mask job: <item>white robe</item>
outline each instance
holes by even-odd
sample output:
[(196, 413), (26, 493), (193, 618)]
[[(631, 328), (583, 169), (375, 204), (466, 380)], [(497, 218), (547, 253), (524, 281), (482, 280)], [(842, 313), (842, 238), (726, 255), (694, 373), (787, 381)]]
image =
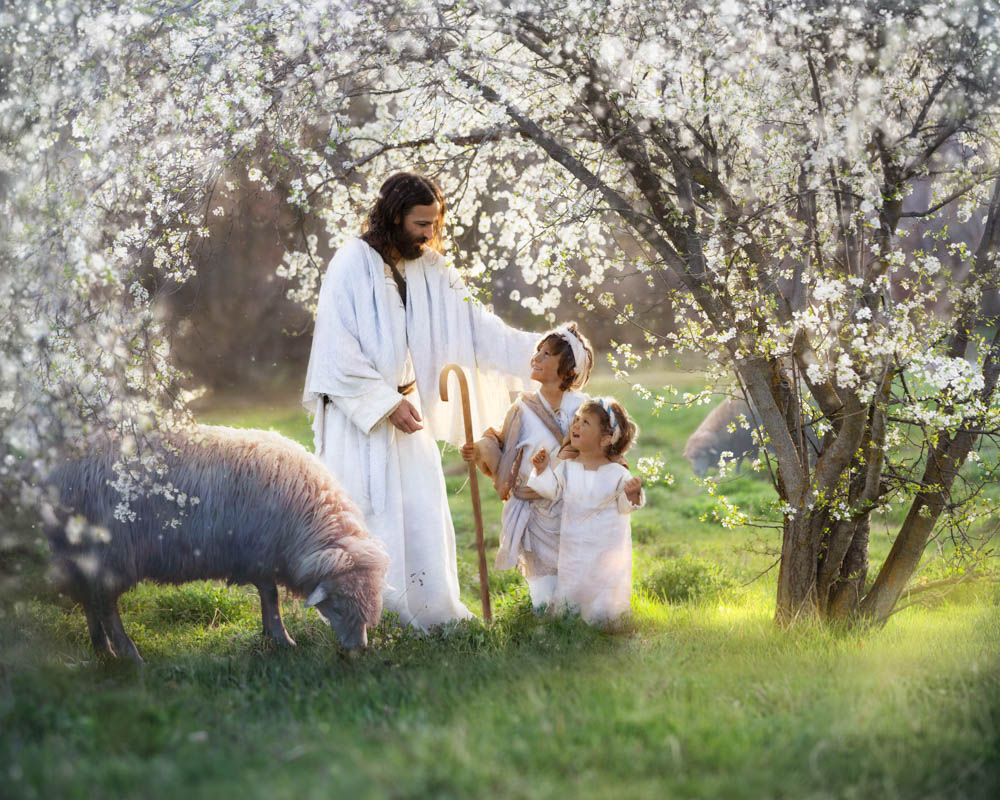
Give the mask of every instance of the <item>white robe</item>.
[[(403, 622), (424, 628), (472, 615), (460, 601), (454, 535), (436, 438), (458, 444), (465, 440), (460, 395), (453, 378), (447, 403), (440, 401), (438, 381), (441, 368), (452, 361), (461, 365), (469, 381), (473, 430), (480, 430), (501, 420), (511, 394), (530, 380), (530, 360), (538, 335), (513, 330), (471, 298), (456, 270), (447, 268), (441, 255), (427, 249), (422, 257), (404, 263), (408, 299), (406, 310), (379, 254), (360, 239), (352, 239), (335, 253), (322, 284), (303, 402), (314, 413), (315, 451), (362, 509), (371, 533), (384, 542), (391, 560), (384, 597), (385, 609), (398, 613)], [(396, 387), (415, 379), (416, 391), (407, 397), (423, 415), (423, 430), (404, 435), (386, 419), (402, 399)]]
[(555, 606), (578, 610), (588, 623), (597, 624), (614, 622), (630, 612), (632, 559), (630, 513), (644, 504), (644, 496), (640, 494), (640, 503), (633, 505), (626, 496), (624, 486), (631, 476), (622, 464), (610, 463), (589, 471), (579, 461), (567, 460), (548, 467), (540, 474), (533, 473), (527, 485), (544, 497), (562, 501), (557, 580), (553, 600)]
[[(502, 532), (495, 567), (502, 570), (518, 565), (528, 581), (533, 605), (538, 606), (550, 603), (556, 581), (561, 503), (544, 498), (531, 500), (512, 496), (505, 503), (502, 514)], [(515, 448), (524, 451), (521, 458), (518, 485), (526, 485), (534, 469), (530, 459), (543, 446), (552, 455), (557, 454), (561, 442), (531, 408), (521, 403), (521, 425)], [(567, 432), (577, 409), (589, 398), (583, 393), (570, 390), (563, 393), (558, 415), (553, 415), (563, 434)], [(543, 396), (538, 394), (543, 406), (551, 412), (551, 408)]]

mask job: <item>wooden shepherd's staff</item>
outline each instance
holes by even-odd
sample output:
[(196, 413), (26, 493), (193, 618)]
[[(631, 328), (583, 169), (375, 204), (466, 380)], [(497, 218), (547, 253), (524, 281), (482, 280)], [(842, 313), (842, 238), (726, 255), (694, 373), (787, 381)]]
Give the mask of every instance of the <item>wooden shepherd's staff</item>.
[[(479, 563), (479, 571), (483, 618), (488, 624), (492, 622), (482, 516), (476, 464), (472, 460), (468, 464), (470, 485), (476, 529)], [(467, 379), (461, 367), (453, 362), (442, 368), (439, 381), (440, 395), (443, 401), (448, 401), (448, 378), (451, 371), (458, 376), (462, 403), (466, 442), (471, 445), (474, 441), (473, 437), (469, 393)]]

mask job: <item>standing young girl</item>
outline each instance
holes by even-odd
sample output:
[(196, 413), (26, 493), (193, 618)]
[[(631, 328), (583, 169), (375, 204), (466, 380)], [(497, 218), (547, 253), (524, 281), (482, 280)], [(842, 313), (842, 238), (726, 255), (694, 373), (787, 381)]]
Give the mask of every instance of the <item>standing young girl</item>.
[(526, 486), (532, 467), (528, 456), (540, 448), (558, 450), (565, 440), (575, 413), (587, 397), (579, 391), (587, 383), (593, 364), (593, 349), (573, 322), (558, 327), (542, 336), (531, 360), (532, 378), (540, 384), (538, 392), (522, 394), (509, 408), (501, 430), (488, 429), (475, 444), (462, 446), (462, 456), (467, 461), (475, 461), (483, 473), (491, 478), (504, 504), (500, 545), (495, 567), (502, 571), (517, 566), (527, 580), (533, 605), (537, 608), (551, 602), (555, 588), (559, 545), (561, 507), (559, 501), (542, 497)]
[(621, 457), (635, 440), (636, 427), (620, 404), (612, 399), (588, 400), (579, 408), (571, 427), (570, 446), (561, 453), (566, 457), (551, 466), (547, 449), (538, 450), (532, 460), (535, 470), (527, 485), (543, 497), (562, 502), (560, 543), (554, 604), (578, 610), (588, 623), (598, 624), (615, 622), (630, 611), (631, 585), (631, 530), (629, 513), (644, 504), (641, 478), (631, 476)]

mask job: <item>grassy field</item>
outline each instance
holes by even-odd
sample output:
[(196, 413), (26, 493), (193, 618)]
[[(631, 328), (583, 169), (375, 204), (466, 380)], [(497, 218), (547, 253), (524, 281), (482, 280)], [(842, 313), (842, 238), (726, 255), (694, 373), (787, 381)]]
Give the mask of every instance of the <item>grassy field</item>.
[[(534, 616), (522, 580), (511, 572), (490, 576), (496, 621), (490, 629), (475, 621), (432, 636), (419, 636), (386, 622), (373, 633), (370, 649), (354, 658), (343, 653), (315, 613), (286, 597), (286, 624), (299, 645), (293, 652), (272, 652), (262, 642), (256, 594), (243, 588), (202, 582), (172, 589), (145, 584), (122, 599), (124, 622), (149, 663), (143, 668), (96, 662), (89, 651), (83, 614), (64, 603), (38, 599), (5, 608), (0, 626), (0, 798), (228, 797), (263, 798), (395, 797), (996, 798), (1000, 792), (1000, 597), (994, 584), (965, 585), (931, 608), (909, 607), (878, 631), (779, 630), (772, 624), (776, 532), (726, 529), (712, 518), (715, 501), (693, 482), (679, 451), (706, 408), (652, 415), (619, 386), (598, 380), (592, 391), (617, 393), (634, 410), (641, 429), (639, 455), (661, 452), (676, 482), (648, 488), (648, 506), (633, 516), (636, 561), (632, 624), (621, 634), (604, 634), (573, 618)], [(444, 459), (456, 525), (464, 600), (479, 610), (470, 500), (461, 461), (451, 451)], [(248, 405), (232, 402), (205, 410), (204, 420), (276, 429), (307, 443), (311, 436), (306, 419), (291, 402)], [(721, 483), (721, 493), (766, 521), (772, 492), (765, 478), (746, 471)], [(499, 504), (483, 489), (488, 545), (497, 547)], [(894, 519), (875, 527), (872, 561), (884, 559)]]

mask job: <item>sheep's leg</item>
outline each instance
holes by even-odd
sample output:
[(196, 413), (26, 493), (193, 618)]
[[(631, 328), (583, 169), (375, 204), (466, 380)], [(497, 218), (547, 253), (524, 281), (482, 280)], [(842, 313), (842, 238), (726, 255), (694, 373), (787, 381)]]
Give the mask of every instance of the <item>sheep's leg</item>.
[(263, 627), (264, 635), (280, 646), (295, 646), (295, 643), (288, 634), (282, 620), (276, 583), (272, 582), (263, 582), (255, 584), (260, 595)]
[(140, 664), (144, 663), (134, 643), (126, 633), (121, 618), (117, 602), (119, 598), (115, 597), (110, 599), (104, 620), (105, 626), (109, 631), (115, 650), (120, 657), (126, 657)]
[(95, 652), (99, 657), (114, 657), (116, 654), (112, 647), (107, 633), (101, 621), (97, 612), (94, 608), (92, 602), (88, 602), (83, 604), (92, 645)]

